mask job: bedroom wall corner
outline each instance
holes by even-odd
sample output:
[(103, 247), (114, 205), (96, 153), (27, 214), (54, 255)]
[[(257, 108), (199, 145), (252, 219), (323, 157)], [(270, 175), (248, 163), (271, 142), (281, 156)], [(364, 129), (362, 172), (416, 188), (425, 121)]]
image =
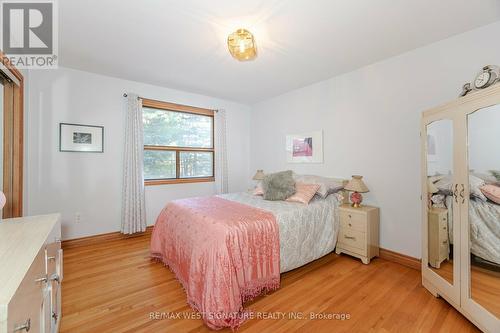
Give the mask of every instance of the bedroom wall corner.
[[(61, 212), (63, 240), (118, 231), (120, 226), (121, 210), (124, 109), (123, 93), (129, 91), (148, 98), (201, 107), (226, 109), (227, 115), (228, 157), (230, 191), (245, 191), (249, 183), (249, 137), (250, 107), (230, 101), (77, 70), (65, 68), (31, 71), (27, 85), (28, 91), (25, 125), (26, 130), (25, 145), (25, 215), (34, 215)], [(59, 152), (59, 122), (64, 122), (104, 126), (104, 153), (69, 153)], [(185, 184), (146, 186), (146, 214), (148, 226), (154, 224), (158, 214), (168, 201), (181, 198), (214, 194), (214, 183)]]

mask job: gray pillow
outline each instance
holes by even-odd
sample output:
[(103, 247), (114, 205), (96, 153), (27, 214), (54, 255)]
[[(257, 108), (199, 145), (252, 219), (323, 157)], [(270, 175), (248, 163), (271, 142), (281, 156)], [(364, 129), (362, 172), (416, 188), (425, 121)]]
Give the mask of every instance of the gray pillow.
[(312, 175), (305, 175), (293, 174), (294, 178), (296, 182), (311, 184), (319, 184), (320, 188), (317, 190), (316, 194), (322, 198), (326, 198), (330, 194), (335, 193), (339, 191), (344, 187), (342, 183), (330, 178), (320, 176)]
[(296, 193), (295, 192), (295, 181), (293, 178), (293, 172), (289, 170), (266, 175), (263, 180), (262, 183), (264, 191), (264, 196), (262, 197), (266, 200), (270, 200), (275, 201), (280, 200), (284, 200)]

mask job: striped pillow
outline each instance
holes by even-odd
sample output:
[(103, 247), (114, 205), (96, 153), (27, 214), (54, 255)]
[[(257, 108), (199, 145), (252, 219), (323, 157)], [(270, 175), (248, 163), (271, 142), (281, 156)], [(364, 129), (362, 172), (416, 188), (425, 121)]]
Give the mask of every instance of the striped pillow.
[(291, 202), (297, 202), (301, 203), (308, 204), (310, 201), (314, 196), (320, 187), (322, 185), (318, 184), (307, 184), (298, 182), (295, 184), (296, 190), (297, 191), (293, 195), (286, 199), (286, 201)]

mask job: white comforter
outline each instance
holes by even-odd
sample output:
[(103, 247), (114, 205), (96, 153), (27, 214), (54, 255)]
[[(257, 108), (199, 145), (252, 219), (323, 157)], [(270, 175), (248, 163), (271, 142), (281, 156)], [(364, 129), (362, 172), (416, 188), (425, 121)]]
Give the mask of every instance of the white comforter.
[(261, 196), (257, 196), (247, 193), (231, 193), (229, 194), (220, 195), (221, 198), (238, 202), (262, 209), (273, 213), (277, 220), (279, 226), (280, 248), (280, 270), (282, 273), (297, 268), (321, 257), (329, 253), (334, 250), (336, 244), (339, 226), (338, 207), (340, 203), (336, 195), (330, 195), (325, 199), (314, 198), (308, 205), (297, 203), (281, 201), (270, 201), (264, 200)]

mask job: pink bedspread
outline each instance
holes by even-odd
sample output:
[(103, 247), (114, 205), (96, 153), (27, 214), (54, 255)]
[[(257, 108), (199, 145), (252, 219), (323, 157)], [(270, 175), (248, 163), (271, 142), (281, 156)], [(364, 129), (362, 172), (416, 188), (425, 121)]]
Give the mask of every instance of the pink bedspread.
[(278, 226), (273, 214), (250, 206), (216, 197), (207, 197), (178, 200), (169, 203), (160, 214), (153, 231), (151, 245), (151, 255), (170, 267), (182, 284), (187, 294), (188, 303), (196, 310), (200, 312), (207, 326), (214, 329), (228, 327), (235, 329), (245, 320), (246, 313), (243, 308), (243, 303), (268, 291), (279, 288), (280, 280), (280, 259)]

